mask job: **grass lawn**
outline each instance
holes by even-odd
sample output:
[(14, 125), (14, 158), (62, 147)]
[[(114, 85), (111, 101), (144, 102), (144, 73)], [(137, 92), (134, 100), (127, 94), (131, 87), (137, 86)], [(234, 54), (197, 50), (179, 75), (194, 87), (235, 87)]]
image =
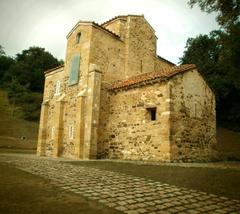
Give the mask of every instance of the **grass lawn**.
[(36, 154), (37, 150), (36, 152), (36, 149), (19, 149), (5, 148), (1, 148), (0, 146), (0, 153), (15, 153), (30, 154)]
[(71, 193), (67, 193), (60, 190), (50, 185), (48, 180), (43, 179), (12, 167), (9, 165), (0, 162), (0, 213), (5, 214), (26, 214), (30, 213), (33, 214), (37, 213), (71, 214), (80, 213), (87, 214), (91, 214), (95, 213), (100, 214), (116, 214), (121, 212), (116, 211), (94, 201), (90, 201), (78, 195)]
[[(191, 167), (187, 167), (155, 165), (140, 165), (132, 163), (121, 163), (106, 161), (77, 161), (73, 162), (68, 162), (71, 164), (90, 167), (123, 173), (162, 182), (183, 187), (194, 189), (227, 197), (240, 200), (240, 170), (228, 169), (207, 168)], [(239, 166), (240, 168), (240, 161)]]

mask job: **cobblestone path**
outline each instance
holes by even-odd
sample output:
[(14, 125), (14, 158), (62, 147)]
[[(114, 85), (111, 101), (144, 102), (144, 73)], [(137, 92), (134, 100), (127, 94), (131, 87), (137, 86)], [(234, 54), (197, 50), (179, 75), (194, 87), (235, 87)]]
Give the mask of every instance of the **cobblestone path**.
[(183, 213), (185, 214), (190, 213), (240, 213), (240, 201), (214, 195), (194, 190), (183, 188), (129, 175), (97, 169), (79, 166), (75, 166), (70, 164), (45, 158), (41, 158), (17, 155), (0, 155), (0, 162), (7, 162), (22, 170), (51, 180), (52, 184), (64, 190), (78, 194), (93, 200), (96, 200), (108, 206), (129, 214), (142, 214), (140, 213), (152, 214)]

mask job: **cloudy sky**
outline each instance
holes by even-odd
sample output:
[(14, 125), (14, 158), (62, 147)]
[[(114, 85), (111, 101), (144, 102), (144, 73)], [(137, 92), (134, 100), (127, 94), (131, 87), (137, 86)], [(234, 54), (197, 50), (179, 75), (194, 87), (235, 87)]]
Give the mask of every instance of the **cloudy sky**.
[(0, 0), (0, 24), (1, 28), (0, 35), (0, 44), (4, 47), (7, 54), (12, 56), (31, 46), (38, 46), (43, 47), (59, 59), (64, 59), (66, 44), (66, 36), (73, 26), (80, 20), (85, 20), (94, 21), (100, 24), (109, 19), (117, 15), (138, 14), (143, 14), (156, 31), (158, 39), (158, 49), (157, 53), (161, 56), (177, 64), (182, 54), (188, 37), (194, 37), (200, 33), (204, 34), (218, 28), (214, 14), (209, 15), (200, 11), (198, 7), (191, 9), (187, 4), (187, 0)]

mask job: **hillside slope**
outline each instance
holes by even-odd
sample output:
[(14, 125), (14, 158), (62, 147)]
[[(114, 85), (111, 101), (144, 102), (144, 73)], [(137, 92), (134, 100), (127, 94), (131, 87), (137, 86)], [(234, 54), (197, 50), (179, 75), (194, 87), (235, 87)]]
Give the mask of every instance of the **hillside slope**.
[(38, 131), (38, 123), (36, 122), (31, 122), (18, 118), (21, 114), (21, 109), (17, 109), (17, 107), (14, 111), (14, 113), (12, 116), (12, 107), (9, 103), (7, 98), (7, 94), (4, 90), (0, 90), (0, 147), (3, 148), (36, 148)]

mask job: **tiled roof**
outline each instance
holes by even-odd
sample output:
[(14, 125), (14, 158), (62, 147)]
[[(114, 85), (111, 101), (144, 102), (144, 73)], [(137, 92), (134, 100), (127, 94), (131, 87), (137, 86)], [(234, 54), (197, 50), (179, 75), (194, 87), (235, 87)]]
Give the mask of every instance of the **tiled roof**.
[(113, 84), (112, 85), (109, 89), (110, 90), (120, 89), (129, 87), (137, 84), (146, 82), (151, 81), (156, 79), (160, 79), (160, 80), (169, 78), (179, 73), (181, 73), (195, 68), (197, 67), (193, 64), (186, 64), (184, 65), (176, 66), (168, 68), (165, 68), (161, 70), (156, 72), (152, 72), (146, 73), (132, 77), (124, 81)]
[(62, 65), (55, 67), (45, 71), (44, 73), (47, 74), (45, 73), (49, 73), (56, 70), (64, 67), (64, 64), (63, 63)]

